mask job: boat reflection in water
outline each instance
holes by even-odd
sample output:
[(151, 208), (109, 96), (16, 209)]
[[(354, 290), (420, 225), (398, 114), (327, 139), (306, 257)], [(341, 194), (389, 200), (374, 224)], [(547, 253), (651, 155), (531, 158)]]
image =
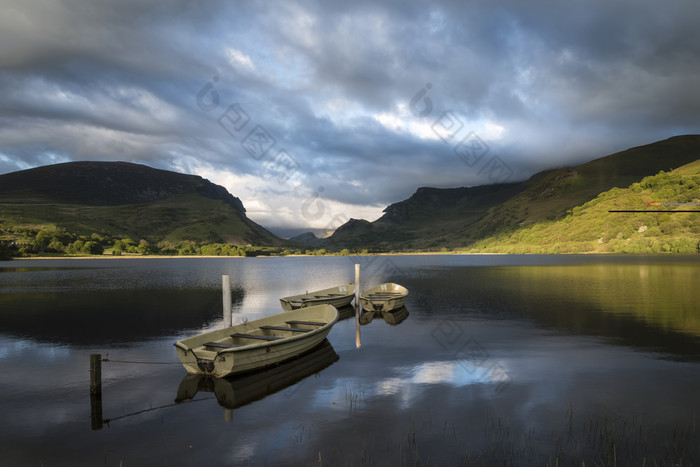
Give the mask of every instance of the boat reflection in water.
[(324, 340), (321, 344), (312, 350), (293, 359), (270, 368), (226, 378), (217, 378), (210, 375), (192, 374), (186, 375), (180, 384), (175, 402), (183, 402), (191, 400), (199, 391), (214, 392), (219, 404), (227, 409), (234, 409), (263, 398), (286, 388), (309, 376), (319, 372), (337, 361), (339, 357), (328, 340)]
[(386, 312), (382, 312), (368, 311), (363, 309), (359, 318), (360, 325), (366, 325), (376, 319), (382, 319), (387, 323), (391, 325), (397, 325), (404, 321), (408, 316), (409, 314), (405, 306), (400, 306), (402, 307)]
[(339, 314), (339, 318), (338, 321), (346, 320), (347, 319), (354, 318), (356, 313), (355, 306), (351, 305), (348, 305), (343, 307), (337, 308)]

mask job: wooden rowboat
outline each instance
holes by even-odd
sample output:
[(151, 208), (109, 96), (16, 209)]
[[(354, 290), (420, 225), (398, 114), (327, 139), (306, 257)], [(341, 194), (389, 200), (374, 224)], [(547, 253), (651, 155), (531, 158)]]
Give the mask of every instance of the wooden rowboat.
[(338, 311), (331, 305), (324, 304), (299, 309), (209, 332), (182, 340), (174, 343), (179, 359), (189, 374), (204, 374), (220, 377), (241, 373), (280, 363), (310, 350), (322, 343), (338, 319)]
[(403, 306), (409, 291), (404, 287), (398, 284), (392, 283), (385, 283), (376, 286), (364, 291), (360, 296), (362, 308), (369, 311), (387, 312)]
[(353, 284), (338, 286), (321, 290), (298, 295), (281, 298), (280, 303), (285, 311), (321, 304), (330, 304), (337, 308), (349, 305), (352, 301), (355, 292), (355, 288)]

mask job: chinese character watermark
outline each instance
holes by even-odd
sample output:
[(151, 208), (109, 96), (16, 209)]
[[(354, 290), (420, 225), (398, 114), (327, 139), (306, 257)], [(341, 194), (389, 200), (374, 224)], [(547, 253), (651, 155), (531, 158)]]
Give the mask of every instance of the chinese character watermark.
[[(272, 150), (277, 144), (277, 140), (266, 128), (259, 124), (252, 124), (250, 116), (240, 103), (232, 103), (217, 119), (218, 124), (234, 139), (239, 141), (240, 146), (255, 160), (261, 161), (269, 154), (274, 154)], [(284, 149), (278, 149), (270, 162), (266, 162), (263, 166), (268, 176), (276, 179), (278, 183), (284, 184), (292, 178), (300, 169), (300, 165), (293, 156)], [(214, 88), (219, 79), (216, 75), (212, 80), (205, 85), (196, 95), (196, 104), (199, 109), (206, 112), (214, 111), (219, 107), (220, 99), (219, 93)]]
[(511, 384), (511, 376), (503, 364), (492, 359), (488, 351), (475, 338), (467, 336), (461, 325), (455, 321), (446, 319), (440, 322), (433, 330), (430, 335), (443, 349), (454, 352), (453, 356), (465, 371), (479, 380), (487, 381), (493, 384), (493, 389), (496, 395), (500, 394)]
[[(489, 147), (474, 131), (470, 131), (460, 139), (459, 136), (464, 133), (465, 125), (454, 111), (448, 110), (442, 112), (432, 124), (430, 129), (445, 143), (451, 145), (455, 154), (469, 167), (475, 167), (482, 163), (489, 151)], [(505, 183), (512, 177), (513, 171), (500, 157), (494, 155), (479, 168), (477, 175), (486, 174), (491, 183)], [(423, 119), (428, 118), (432, 113), (434, 107), (432, 99), (427, 95), (433, 84), (429, 83), (414, 95), (409, 104), (409, 109), (414, 116)]]

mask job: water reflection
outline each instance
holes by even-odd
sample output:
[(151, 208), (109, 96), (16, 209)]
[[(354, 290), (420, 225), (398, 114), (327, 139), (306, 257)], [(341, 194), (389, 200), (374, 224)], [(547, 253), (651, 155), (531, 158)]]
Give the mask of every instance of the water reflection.
[[(2, 312), (2, 332), (13, 336), (38, 341), (74, 345), (99, 345), (139, 341), (176, 334), (193, 329), (201, 329), (222, 318), (221, 294), (219, 290), (183, 288), (166, 290), (134, 289), (76, 291), (72, 293), (53, 292), (19, 293), (0, 293), (0, 308)], [(245, 294), (241, 288), (234, 288), (232, 295), (234, 306), (241, 302)]]
[(475, 268), (451, 268), (437, 271), (432, 277), (426, 277), (414, 282), (406, 281), (409, 287), (416, 290), (413, 303), (418, 305), (421, 320), (441, 315), (457, 322), (469, 319), (512, 320), (526, 319), (543, 328), (569, 335), (598, 336), (613, 344), (644, 351), (650, 351), (665, 358), (681, 361), (700, 361), (700, 316), (697, 303), (697, 285), (700, 281), (700, 269), (695, 262), (681, 261), (677, 263), (623, 264), (612, 263), (535, 266), (506, 266)]
[[(511, 293), (516, 291), (527, 301), (537, 306), (526, 306), (526, 313), (542, 326), (570, 333), (602, 336), (612, 343), (637, 349), (666, 354), (666, 358), (682, 361), (700, 361), (700, 315), (693, 291), (700, 281), (700, 268), (694, 265), (659, 265), (599, 264), (598, 265), (570, 266), (507, 268), (500, 274), (511, 286)], [(568, 303), (566, 311), (554, 306), (542, 306), (546, 303)]]
[(227, 409), (235, 409), (268, 396), (297, 383), (309, 376), (319, 372), (337, 361), (339, 357), (328, 340), (324, 340), (320, 345), (311, 351), (292, 360), (271, 368), (235, 377), (223, 378), (216, 378), (209, 375), (186, 375), (181, 382), (177, 392), (176, 402), (181, 402), (193, 399), (198, 392), (213, 392), (220, 405)]
[(363, 309), (359, 318), (360, 325), (366, 325), (375, 320), (382, 320), (393, 326), (397, 325), (404, 321), (409, 315), (409, 314), (405, 306), (386, 312), (380, 312), (368, 311)]
[[(352, 279), (353, 259), (338, 257), (96, 261), (68, 261), (61, 270), (48, 269), (48, 260), (27, 271), (0, 271), (0, 394), (0, 408), (6, 421), (0, 428), (0, 450), (7, 465), (37, 465), (48, 462), (64, 465), (126, 464), (227, 465), (288, 464), (358, 465), (370, 460), (377, 465), (415, 464), (454, 465), (469, 463), (481, 465), (593, 465), (596, 461), (606, 465), (697, 464), (699, 432), (694, 427), (698, 411), (700, 336), (698, 320), (700, 258), (670, 260), (661, 257), (455, 256), (376, 257), (397, 266), (380, 281), (398, 281), (408, 287), (411, 319), (400, 320), (400, 329), (381, 323), (362, 326), (362, 349), (356, 349), (355, 309), (339, 309), (341, 319), (328, 337), (334, 349), (326, 366), (314, 373), (282, 366), (272, 370), (288, 373), (288, 378), (245, 375), (234, 380), (184, 381), (182, 365), (133, 365), (115, 361), (173, 361), (172, 342), (221, 323), (221, 274), (230, 274), (234, 288), (234, 313), (278, 314), (278, 298), (330, 281), (344, 283)], [(115, 423), (97, 433), (89, 429), (88, 355), (96, 351), (110, 358), (103, 368), (104, 416)], [(363, 320), (385, 321), (386, 315), (364, 315)], [(101, 266), (70, 269), (71, 265)], [(227, 413), (237, 422), (225, 423)], [(193, 403), (172, 402), (177, 397)]]
[(355, 308), (352, 304), (347, 306), (341, 307), (337, 309), (339, 313), (339, 321), (341, 321), (355, 317)]

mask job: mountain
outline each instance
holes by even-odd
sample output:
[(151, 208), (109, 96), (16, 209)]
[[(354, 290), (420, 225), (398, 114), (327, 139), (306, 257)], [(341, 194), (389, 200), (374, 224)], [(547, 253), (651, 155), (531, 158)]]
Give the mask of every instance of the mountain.
[(485, 215), (491, 207), (496, 206), (527, 188), (527, 183), (442, 189), (424, 187), (419, 189), (409, 199), (390, 205), (384, 211), (384, 215), (374, 222), (352, 219), (340, 227), (326, 241), (325, 246), (333, 249), (348, 248), (368, 248), (376, 250), (430, 248), (441, 244), (451, 232), (463, 230)]
[(314, 248), (318, 248), (322, 247), (325, 243), (323, 239), (318, 238), (313, 232), (306, 232), (295, 236), (289, 239), (289, 241), (298, 243), (302, 245)]
[(0, 175), (0, 196), (7, 195), (12, 196), (21, 194), (30, 195), (30, 199), (95, 206), (112, 206), (143, 203), (162, 200), (177, 195), (188, 193), (197, 193), (210, 199), (224, 201), (238, 211), (245, 212), (243, 205), (239, 199), (229, 194), (224, 187), (216, 185), (201, 177), (152, 168), (144, 165), (122, 162), (72, 162), (39, 167), (27, 170)]
[(163, 240), (179, 241), (185, 240), (263, 245), (280, 245), (285, 242), (246, 217), (243, 203), (224, 188), (201, 177), (152, 168), (144, 165), (122, 162), (72, 162), (46, 166), (0, 175), (0, 221), (17, 229), (22, 227), (30, 229), (53, 228), (80, 235), (105, 234), (117, 238), (144, 239), (154, 243)]
[(616, 187), (625, 188), (645, 177), (655, 175), (662, 170), (669, 171), (700, 158), (700, 135), (685, 135), (630, 149), (600, 158), (578, 166), (540, 172), (523, 183), (447, 189), (421, 188), (409, 199), (393, 204), (386, 208), (382, 217), (374, 222), (352, 219), (340, 227), (327, 239), (325, 246), (332, 249), (351, 248), (366, 248), (380, 251), (417, 249), (464, 248), (486, 238), (511, 233), (540, 222), (549, 222), (564, 218), (572, 209), (593, 199), (600, 193)]

